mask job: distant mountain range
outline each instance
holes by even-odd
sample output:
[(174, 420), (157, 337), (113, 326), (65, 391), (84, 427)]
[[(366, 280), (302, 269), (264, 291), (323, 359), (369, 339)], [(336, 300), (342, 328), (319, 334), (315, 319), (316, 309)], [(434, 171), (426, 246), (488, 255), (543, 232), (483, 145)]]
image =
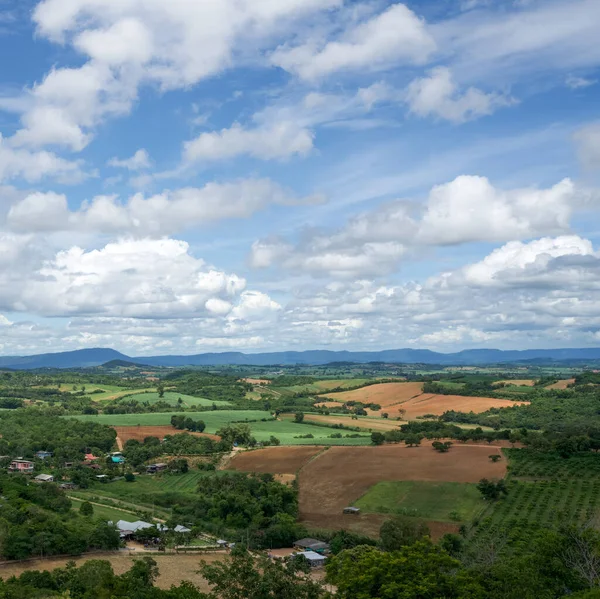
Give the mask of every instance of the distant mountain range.
[(12, 356), (0, 357), (0, 368), (19, 369), (19, 370), (45, 368), (77, 368), (98, 366), (116, 360), (140, 365), (173, 367), (207, 365), (250, 365), (255, 366), (278, 365), (321, 365), (337, 362), (367, 363), (371, 362), (466, 366), (520, 362), (541, 363), (585, 361), (600, 361), (600, 348), (528, 350), (475, 349), (446, 354), (420, 349), (399, 349), (370, 352), (360, 352), (317, 350), (246, 354), (239, 352), (209, 353), (185, 356), (172, 355), (145, 357), (129, 357), (115, 350), (107, 348), (95, 348), (66, 352), (42, 354), (30, 356)]

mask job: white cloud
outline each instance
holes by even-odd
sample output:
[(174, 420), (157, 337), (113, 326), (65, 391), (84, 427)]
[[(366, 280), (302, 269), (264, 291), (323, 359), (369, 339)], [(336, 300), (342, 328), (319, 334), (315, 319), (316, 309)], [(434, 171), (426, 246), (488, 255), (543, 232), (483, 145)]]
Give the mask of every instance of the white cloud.
[(242, 57), (259, 57), (263, 48), (293, 31), (296, 23), (314, 14), (339, 5), (342, 0), (281, 0), (267, 3), (248, 0), (223, 0), (219, 2), (157, 2), (153, 0), (125, 0), (108, 4), (95, 0), (43, 0), (34, 8), (33, 18), (40, 36), (61, 44), (69, 44), (89, 59), (81, 67), (52, 69), (41, 82), (16, 103), (22, 112), (22, 127), (14, 136), (14, 145), (36, 147), (59, 145), (79, 152), (91, 141), (95, 128), (108, 117), (128, 113), (137, 98), (139, 87), (144, 84), (157, 84), (164, 90), (186, 88), (231, 67)]
[(600, 122), (595, 122), (587, 125), (581, 128), (575, 133), (574, 138), (579, 154), (581, 161), (586, 168), (595, 169), (600, 168)]
[(569, 88), (574, 89), (581, 89), (586, 88), (593, 85), (597, 83), (597, 81), (593, 79), (588, 79), (583, 77), (577, 76), (571, 74), (566, 77), (565, 83)]
[(490, 8), (466, 13), (448, 21), (432, 24), (429, 28), (444, 56), (449, 57), (454, 71), (460, 74), (460, 80), (478, 80), (493, 83), (509, 83), (533, 73), (538, 77), (544, 73), (561, 71), (566, 75), (574, 70), (594, 67), (600, 64), (600, 49), (595, 42), (600, 14), (600, 4), (595, 0), (555, 0), (544, 2), (537, 2), (511, 10), (500, 9), (497, 2), (490, 3)]
[(313, 136), (311, 132), (291, 122), (279, 122), (265, 127), (250, 129), (245, 129), (237, 123), (228, 129), (224, 129), (218, 132), (204, 132), (195, 139), (184, 143), (184, 161), (189, 162), (209, 161), (227, 159), (240, 155), (247, 155), (260, 159), (266, 160), (286, 158), (295, 154), (306, 155), (313, 148)]
[(288, 205), (299, 202), (311, 202), (316, 199), (296, 200), (290, 197), (286, 191), (268, 179), (249, 179), (230, 183), (210, 183), (201, 188), (185, 188), (161, 193), (147, 197), (140, 193), (131, 196), (126, 203), (120, 203), (117, 196), (97, 196), (88, 202), (84, 202), (78, 211), (69, 211), (66, 196), (51, 192), (31, 194), (11, 207), (7, 216), (7, 223), (12, 230), (24, 232), (53, 231), (67, 231), (71, 230), (104, 233), (126, 233), (138, 236), (154, 235), (159, 236), (228, 218), (245, 218), (274, 204)]
[(62, 183), (66, 184), (80, 182), (88, 176), (82, 171), (82, 161), (70, 161), (59, 157), (54, 153), (46, 151), (32, 151), (11, 147), (6, 139), (0, 135), (0, 182), (18, 179), (22, 179), (30, 183), (39, 181), (45, 178), (53, 178)]
[(463, 243), (473, 241), (500, 241), (529, 238), (541, 234), (561, 233), (568, 230), (576, 192), (574, 185), (568, 178), (548, 189), (527, 188), (506, 191), (495, 189), (485, 177), (461, 176), (449, 183), (434, 187), (430, 193), (426, 211), (421, 222), (418, 235), (419, 240), (426, 243), (441, 245)]
[[(564, 269), (578, 268), (579, 263), (571, 261), (556, 261), (562, 257), (588, 257), (598, 261), (591, 242), (576, 235), (553, 238), (543, 238), (527, 243), (513, 241), (495, 250), (480, 262), (466, 267), (461, 271), (468, 283), (478, 285), (509, 285), (517, 283), (528, 285), (537, 285), (551, 273), (553, 284), (566, 284), (570, 281), (565, 275)], [(591, 264), (587, 259), (583, 264)]]
[(451, 70), (445, 67), (437, 67), (430, 71), (427, 77), (416, 79), (407, 87), (406, 98), (411, 112), (422, 117), (432, 116), (459, 123), (491, 114), (498, 108), (512, 104), (512, 100), (494, 93), (487, 94), (478, 89), (471, 87), (461, 93), (453, 80)]
[[(207, 302), (212, 299), (233, 303), (246, 286), (245, 280), (235, 275), (218, 271), (190, 255), (188, 244), (182, 241), (168, 239), (156, 240), (143, 239), (113, 242), (98, 250), (86, 251), (78, 246), (58, 252), (53, 259), (47, 261), (32, 275), (22, 277), (17, 309), (52, 315), (87, 314), (110, 315), (125, 317), (176, 317), (215, 314), (214, 302), (207, 307)], [(224, 303), (217, 312), (223, 313)]]
[(340, 35), (339, 40), (322, 43), (310, 42), (293, 48), (281, 47), (271, 55), (271, 59), (274, 64), (307, 80), (318, 79), (342, 70), (379, 70), (400, 64), (423, 64), (435, 49), (435, 45), (424, 24), (405, 4), (394, 4), (381, 13), (351, 27)]
[(569, 232), (572, 212), (580, 208), (589, 208), (594, 195), (579, 189), (568, 178), (547, 189), (532, 188), (504, 190), (494, 187), (486, 177), (460, 176), (449, 183), (434, 187), (423, 204), (401, 200), (390, 202), (351, 218), (345, 225), (334, 231), (319, 230), (306, 236), (295, 246), (279, 238), (258, 240), (253, 244), (249, 258), (249, 265), (256, 268), (280, 266), (291, 272), (303, 272), (319, 276), (328, 275), (338, 277), (377, 276), (397, 270), (401, 260), (414, 254), (425, 246), (439, 246), (477, 242), (501, 242)]
[(148, 152), (144, 149), (139, 149), (134, 154), (134, 155), (127, 159), (119, 159), (115, 157), (111, 158), (107, 163), (107, 165), (117, 168), (122, 168), (134, 171), (143, 170), (151, 167), (151, 161)]

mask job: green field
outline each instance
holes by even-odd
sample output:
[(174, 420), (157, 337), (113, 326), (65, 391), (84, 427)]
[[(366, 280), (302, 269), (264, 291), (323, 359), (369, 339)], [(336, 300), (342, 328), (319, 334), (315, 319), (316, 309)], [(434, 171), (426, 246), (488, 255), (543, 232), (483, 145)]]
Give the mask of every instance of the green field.
[[(343, 436), (351, 432), (338, 429), (308, 424), (297, 424), (288, 420), (272, 420), (272, 415), (267, 411), (229, 410), (219, 410), (202, 412), (186, 412), (185, 415), (195, 420), (203, 420), (206, 425), (205, 433), (214, 433), (222, 427), (234, 422), (241, 422), (255, 420), (255, 422), (249, 422), (254, 437), (259, 441), (264, 441), (269, 439), (271, 435), (277, 437), (283, 445), (366, 445), (370, 444), (370, 437), (349, 438)], [(86, 421), (91, 421), (113, 426), (158, 425), (170, 425), (170, 420), (173, 413), (153, 413), (149, 414), (136, 414), (85, 416), (74, 416), (74, 418)], [(341, 432), (343, 438), (332, 438), (328, 435)], [(314, 438), (300, 439), (295, 437), (312, 434)], [(270, 419), (262, 423), (261, 419)]]
[[(117, 508), (106, 506), (93, 505), (94, 512), (93, 516), (101, 518), (104, 520), (116, 522), (119, 520), (124, 520), (131, 521), (136, 519), (135, 515), (125, 511), (120, 510)], [(72, 510), (79, 511), (80, 507), (84, 500), (70, 497), (72, 502)]]
[(370, 488), (354, 505), (367, 513), (380, 513), (401, 515), (436, 521), (470, 521), (485, 505), (475, 484), (446, 482), (398, 481), (379, 483)]
[[(221, 472), (205, 472), (196, 470), (184, 474), (138, 475), (134, 482), (119, 481), (103, 484), (96, 484), (90, 489), (74, 491), (78, 499), (100, 502), (107, 501), (119, 501), (124, 507), (151, 512), (157, 517), (169, 517), (170, 509), (163, 506), (172, 504), (178, 497), (193, 496), (201, 478), (209, 476), (223, 476)], [(137, 519), (135, 515), (107, 506), (106, 511), (120, 512), (119, 519)], [(95, 514), (99, 514), (104, 507), (94, 506)]]
[(215, 401), (203, 398), (200, 398), (176, 392), (166, 391), (161, 399), (157, 392), (146, 392), (138, 394), (134, 399), (141, 403), (145, 403), (154, 404), (160, 401), (167, 403), (172, 406), (176, 406), (180, 405), (178, 399), (182, 400), (181, 406), (185, 408), (196, 406), (210, 406), (214, 404), (218, 406), (230, 406), (232, 403), (225, 401)]

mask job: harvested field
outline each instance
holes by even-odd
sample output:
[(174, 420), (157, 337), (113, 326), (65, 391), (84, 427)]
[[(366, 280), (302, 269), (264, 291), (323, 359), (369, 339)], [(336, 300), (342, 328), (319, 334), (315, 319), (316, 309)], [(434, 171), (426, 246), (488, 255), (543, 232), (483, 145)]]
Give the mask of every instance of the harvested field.
[[(221, 552), (212, 553), (159, 555), (151, 554), (152, 558), (156, 561), (160, 572), (156, 585), (163, 589), (168, 589), (173, 585), (177, 585), (183, 581), (187, 580), (198, 586), (201, 591), (207, 592), (211, 589), (201, 575), (197, 573), (201, 560), (212, 563), (226, 559), (228, 554)], [(97, 559), (109, 561), (116, 574), (122, 574), (128, 571), (133, 565), (134, 559), (138, 559), (144, 555), (145, 551), (140, 551), (129, 554), (123, 552), (117, 553), (113, 552), (97, 554), (90, 554), (82, 557), (35, 560), (11, 564), (7, 563), (0, 565), (0, 577), (5, 580), (13, 576), (18, 576), (27, 570), (53, 570), (57, 568), (64, 568), (69, 561), (74, 561), (78, 567), (90, 560)]]
[(311, 414), (305, 414), (304, 422), (316, 422), (325, 423), (330, 425), (335, 424), (340, 424), (351, 427), (359, 427), (366, 430), (372, 429), (374, 431), (386, 431), (398, 429), (401, 424), (406, 424), (403, 422), (379, 418), (370, 418), (360, 417), (356, 420), (352, 420), (350, 416), (331, 416)]
[(271, 381), (267, 379), (246, 378), (241, 380), (245, 381), (244, 382), (255, 385), (268, 385), (272, 382)]
[(322, 451), (324, 447), (306, 446), (293, 446), (285, 447), (282, 446), (248, 451), (241, 451), (236, 454), (228, 464), (228, 468), (240, 471), (269, 473), (274, 474), (294, 474), (308, 462), (312, 458)]
[(363, 514), (356, 516), (342, 514), (343, 508), (352, 504), (373, 485), (382, 481), (408, 481), (478, 482), (482, 478), (503, 478), (506, 472), (506, 459), (494, 464), (489, 460), (490, 450), (489, 445), (454, 445), (449, 453), (441, 454), (431, 450), (431, 443), (419, 447), (411, 448), (399, 445), (388, 445), (377, 447), (332, 447), (308, 463), (299, 473), (300, 505), (301, 520), (309, 526), (332, 528), (340, 525), (369, 533), (382, 521), (383, 516)]
[(328, 399), (341, 402), (352, 401), (357, 401), (365, 404), (370, 403), (376, 403), (384, 407), (394, 405), (408, 400), (421, 394), (423, 385), (422, 383), (410, 382), (402, 383), (384, 383), (372, 385), (351, 391), (326, 394), (322, 396)]
[(502, 384), (508, 385), (523, 386), (527, 386), (531, 387), (535, 385), (536, 380), (526, 379), (511, 379), (507, 380), (497, 381), (493, 384), (494, 386)]
[(315, 404), (315, 407), (320, 408), (339, 408), (342, 406), (342, 402), (330, 401), (326, 401), (324, 402), (320, 402)]
[(176, 429), (171, 426), (113, 426), (117, 433), (117, 443), (121, 448), (129, 439), (134, 439), (141, 442), (147, 437), (155, 437), (162, 439), (166, 436), (186, 432), (190, 435), (207, 437), (216, 440), (220, 440), (219, 436), (211, 434), (185, 431), (181, 431)]
[[(404, 418), (411, 420), (427, 414), (441, 415), (445, 412), (451, 410), (459, 412), (468, 412), (481, 413), (493, 408), (512, 407), (518, 405), (528, 405), (530, 402), (522, 401), (515, 401), (504, 399), (450, 395), (427, 395), (423, 394), (396, 407), (405, 410)], [(384, 411), (388, 412), (391, 418), (397, 415), (392, 413), (392, 410), (386, 409)]]
[(575, 383), (575, 379), (570, 379), (560, 380), (544, 388), (548, 389), (553, 390), (551, 389), (562, 390), (567, 389), (568, 385)]

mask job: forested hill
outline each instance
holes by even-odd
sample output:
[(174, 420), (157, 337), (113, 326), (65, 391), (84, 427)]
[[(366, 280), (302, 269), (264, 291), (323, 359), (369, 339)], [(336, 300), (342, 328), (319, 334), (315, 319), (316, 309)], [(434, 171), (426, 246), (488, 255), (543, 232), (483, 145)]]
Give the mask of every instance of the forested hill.
[(121, 361), (143, 365), (161, 366), (216, 365), (292, 365), (296, 364), (321, 365), (336, 362), (348, 362), (361, 363), (376, 362), (414, 364), (473, 365), (524, 362), (540, 363), (586, 361), (590, 362), (600, 360), (600, 348), (525, 350), (475, 349), (446, 354), (420, 349), (397, 349), (374, 352), (358, 352), (317, 350), (246, 354), (239, 352), (209, 353), (185, 356), (174, 355), (142, 357), (130, 357), (110, 348), (94, 348), (67, 352), (42, 354), (31, 356), (12, 356), (0, 357), (0, 368), (25, 369), (52, 368), (76, 368), (97, 366), (113, 361)]

